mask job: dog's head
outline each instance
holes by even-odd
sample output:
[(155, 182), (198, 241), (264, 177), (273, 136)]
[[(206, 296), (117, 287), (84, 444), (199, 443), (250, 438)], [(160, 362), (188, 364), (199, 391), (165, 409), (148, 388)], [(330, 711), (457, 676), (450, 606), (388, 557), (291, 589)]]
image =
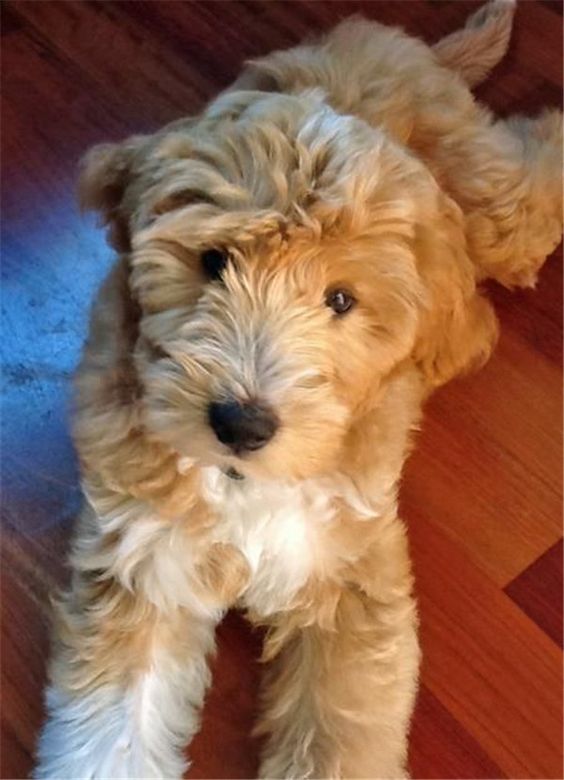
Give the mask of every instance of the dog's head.
[(99, 209), (110, 228), (110, 242), (129, 257), (129, 294), (138, 304), (140, 315), (134, 359), (139, 382), (144, 421), (148, 429), (188, 458), (258, 476), (304, 477), (336, 467), (349, 432), (377, 407), (380, 390), (388, 377), (403, 366), (418, 366), (428, 384), (439, 384), (487, 355), (496, 330), (490, 308), (476, 293), (473, 268), (466, 255), (461, 214), (441, 191), (423, 165), (382, 133), (353, 117), (336, 114), (315, 91), (295, 97), (248, 91), (226, 93), (198, 119), (174, 124), (155, 136), (95, 148), (86, 159), (80, 186), (84, 206)]

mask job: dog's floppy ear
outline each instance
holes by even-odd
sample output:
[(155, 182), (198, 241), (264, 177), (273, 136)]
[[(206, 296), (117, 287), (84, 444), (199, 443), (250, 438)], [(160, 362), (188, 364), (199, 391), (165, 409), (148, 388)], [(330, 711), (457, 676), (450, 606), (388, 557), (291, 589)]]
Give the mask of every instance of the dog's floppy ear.
[(457, 375), (479, 367), (488, 359), (497, 337), (497, 322), (492, 306), (477, 290), (474, 266), (467, 254), (462, 215), (458, 207), (443, 193), (437, 192), (438, 206), (432, 215), (427, 214), (418, 225), (416, 239), (420, 271), (427, 295), (422, 307), (420, 327), (414, 353), (414, 357), (431, 385), (439, 386)]
[(108, 242), (119, 251), (129, 250), (129, 216), (123, 207), (123, 199), (125, 191), (132, 177), (135, 159), (147, 139), (142, 136), (135, 136), (122, 143), (108, 143), (95, 146), (87, 153), (80, 163), (78, 187), (79, 202), (82, 209), (99, 211), (102, 223), (108, 225)]

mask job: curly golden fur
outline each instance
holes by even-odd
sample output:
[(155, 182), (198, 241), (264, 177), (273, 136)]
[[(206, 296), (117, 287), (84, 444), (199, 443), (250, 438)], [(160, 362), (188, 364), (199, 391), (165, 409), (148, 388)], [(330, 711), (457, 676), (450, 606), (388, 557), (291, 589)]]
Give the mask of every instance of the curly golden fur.
[[(507, 48), (513, 6), (496, 0), (433, 49), (399, 31), (359, 19), (347, 20), (322, 40), (249, 63), (239, 80), (196, 117), (175, 122), (154, 135), (96, 147), (85, 159), (79, 186), (82, 204), (100, 212), (119, 257), (96, 302), (88, 343), (78, 375), (74, 435), (81, 463), (86, 502), (74, 539), (72, 585), (59, 601), (48, 701), (49, 715), (39, 746), (38, 778), (180, 777), (186, 766), (184, 747), (195, 731), (209, 675), (205, 657), (213, 650), (215, 625), (232, 605), (268, 628), (264, 651), (267, 665), (257, 732), (265, 737), (261, 777), (405, 777), (408, 727), (417, 685), (419, 654), (407, 543), (396, 500), (399, 478), (423, 401), (433, 388), (487, 360), (496, 339), (496, 316), (477, 285), (488, 277), (507, 285), (528, 285), (561, 236), (561, 116), (553, 110), (536, 119), (497, 120), (474, 100), (467, 86), (483, 78)], [(269, 440), (235, 448), (210, 422), (210, 403), (250, 405), (277, 429)], [(201, 258), (212, 248), (222, 267), (210, 277)], [(330, 308), (334, 294), (343, 310)]]

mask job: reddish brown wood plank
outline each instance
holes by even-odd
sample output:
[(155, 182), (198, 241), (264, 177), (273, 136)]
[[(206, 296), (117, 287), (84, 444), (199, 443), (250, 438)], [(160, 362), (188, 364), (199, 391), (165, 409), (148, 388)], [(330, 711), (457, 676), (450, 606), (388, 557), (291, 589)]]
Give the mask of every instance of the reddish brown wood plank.
[(562, 539), (523, 572), (505, 588), (505, 592), (515, 601), (524, 612), (558, 644), (562, 646), (563, 638), (563, 545)]
[(431, 398), (416, 449), (407, 466), (402, 490), (409, 501), (420, 505), (432, 521), (462, 546), (490, 578), (503, 587), (561, 537), (562, 499), (561, 483), (562, 463), (562, 380), (560, 368), (526, 343), (516, 328), (502, 328), (500, 342), (492, 360), (479, 374), (454, 382)]
[(505, 776), (497, 765), (492, 761), (479, 744), (454, 718), (426, 686), (422, 685), (419, 693), (411, 731), (410, 766), (413, 778), (465, 778), (476, 780), (480, 778), (501, 778)]
[(502, 329), (516, 333), (534, 353), (538, 353), (552, 362), (558, 369), (562, 369), (562, 355), (563, 351), (562, 328), (563, 295), (562, 274), (562, 244), (542, 269), (535, 289), (508, 290), (497, 285), (489, 285), (487, 291), (498, 312)]
[(426, 517), (425, 509), (407, 505), (421, 610), (421, 636), (423, 651), (423, 681), (457, 721), (476, 739), (486, 753), (509, 778), (562, 778), (562, 653), (547, 635), (518, 608), (516, 604), (474, 565), (458, 547)]
[(187, 776), (194, 779), (233, 778), (244, 778), (255, 777), (258, 769), (258, 742), (252, 738), (251, 733), (255, 717), (260, 670), (259, 661), (262, 638), (260, 632), (253, 632), (240, 615), (230, 612), (219, 629), (217, 638), (218, 652), (213, 667), (213, 687), (206, 699), (201, 730), (190, 747), (189, 753), (193, 764)]
[[(21, 587), (21, 574), (17, 571), (13, 577), (4, 570), (2, 574), (1, 639), (2, 739), (2, 750), (0, 754), (0, 777), (5, 778), (16, 778), (27, 777), (33, 766), (33, 755), (35, 748), (35, 736), (43, 717), (42, 691), (45, 681), (45, 660), (48, 652), (47, 633), (45, 622), (46, 609), (39, 607), (30, 594)], [(2, 559), (3, 567), (7, 567), (8, 560)]]

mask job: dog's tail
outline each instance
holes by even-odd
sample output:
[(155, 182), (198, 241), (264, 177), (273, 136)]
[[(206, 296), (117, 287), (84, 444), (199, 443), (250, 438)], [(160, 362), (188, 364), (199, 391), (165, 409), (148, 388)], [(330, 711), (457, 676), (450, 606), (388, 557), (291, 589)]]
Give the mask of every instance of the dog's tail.
[(459, 73), (469, 86), (474, 86), (484, 80), (492, 69), (502, 58), (507, 50), (510, 38), (515, 7), (515, 0), (491, 0), (468, 19), (464, 27), (440, 40), (433, 48), (441, 64)]

